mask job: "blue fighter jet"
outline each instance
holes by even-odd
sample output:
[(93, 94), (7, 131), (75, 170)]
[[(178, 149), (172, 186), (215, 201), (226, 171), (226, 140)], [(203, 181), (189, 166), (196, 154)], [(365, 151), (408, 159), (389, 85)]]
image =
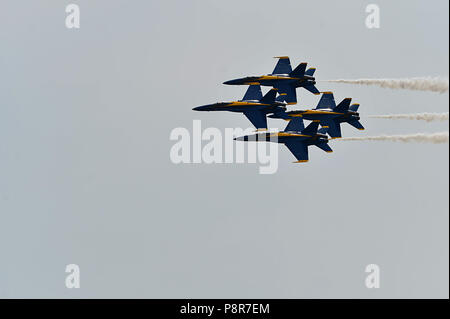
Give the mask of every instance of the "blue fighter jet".
[(296, 158), (298, 161), (293, 163), (307, 162), (309, 160), (308, 151), (308, 146), (313, 145), (329, 153), (333, 151), (328, 144), (328, 137), (326, 133), (327, 128), (322, 128), (318, 131), (319, 123), (317, 122), (311, 122), (305, 129), (302, 118), (295, 118), (290, 121), (284, 131), (273, 133), (269, 132), (243, 136), (234, 139), (240, 141), (260, 141), (275, 142), (285, 144), (286, 146)]
[(231, 85), (245, 85), (253, 82), (257, 82), (264, 86), (271, 86), (278, 89), (280, 96), (277, 100), (285, 101), (289, 104), (297, 104), (296, 87), (302, 87), (315, 94), (320, 94), (319, 90), (315, 87), (316, 82), (313, 76), (316, 69), (312, 68), (306, 70), (307, 63), (300, 63), (293, 71), (291, 66), (289, 57), (284, 56), (275, 58), (279, 58), (277, 65), (271, 74), (259, 76), (251, 76), (232, 80), (224, 82), (224, 84)]
[(364, 128), (359, 121), (360, 117), (358, 112), (359, 104), (354, 104), (350, 105), (352, 98), (346, 98), (336, 106), (335, 100), (332, 92), (324, 92), (316, 108), (311, 110), (300, 110), (274, 114), (269, 116), (271, 118), (279, 118), (286, 119), (299, 118), (320, 122), (321, 126), (328, 129), (327, 132), (332, 138), (342, 138), (340, 123), (347, 123), (360, 130), (364, 130)]
[(226, 111), (243, 113), (258, 130), (267, 130), (267, 114), (275, 114), (284, 112), (286, 109), (286, 102), (276, 101), (277, 89), (271, 89), (264, 97), (262, 94), (260, 85), (256, 83), (251, 83), (242, 100), (230, 102), (220, 102), (213, 104), (206, 105), (193, 108), (196, 111)]

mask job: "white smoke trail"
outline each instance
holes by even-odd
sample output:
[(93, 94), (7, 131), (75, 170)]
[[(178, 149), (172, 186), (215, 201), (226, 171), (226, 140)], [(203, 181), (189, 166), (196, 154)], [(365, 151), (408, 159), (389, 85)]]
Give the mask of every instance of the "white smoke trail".
[(403, 142), (407, 143), (408, 142), (431, 143), (436, 144), (444, 143), (448, 143), (449, 139), (449, 132), (432, 133), (432, 134), (421, 133), (406, 135), (390, 135), (392, 136), (386, 135), (377, 136), (359, 137), (352, 137), (337, 139), (343, 141), (386, 141)]
[(405, 89), (425, 91), (429, 91), (443, 93), (448, 92), (449, 88), (449, 81), (448, 77), (417, 77), (413, 78), (387, 79), (360, 79), (348, 80), (344, 79), (330, 80), (325, 80), (325, 82), (346, 83), (350, 84), (371, 85), (376, 85), (384, 88), (399, 89)]
[(449, 112), (445, 112), (447, 113), (426, 113), (404, 114), (396, 114), (380, 115), (376, 115), (368, 116), (369, 118), (390, 119), (397, 119), (418, 120), (423, 120), (428, 122), (439, 121), (445, 121), (449, 119)]

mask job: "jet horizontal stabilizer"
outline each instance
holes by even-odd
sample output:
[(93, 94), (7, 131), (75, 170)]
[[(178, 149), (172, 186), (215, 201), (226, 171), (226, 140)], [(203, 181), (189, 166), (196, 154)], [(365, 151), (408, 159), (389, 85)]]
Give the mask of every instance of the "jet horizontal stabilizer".
[(318, 143), (320, 144), (316, 144), (314, 145), (326, 152), (329, 153), (333, 152), (333, 151), (329, 145), (327, 144), (329, 143)]
[(365, 129), (361, 123), (357, 120), (353, 120), (355, 121), (349, 121), (348, 123), (359, 130), (363, 130)]
[(308, 85), (303, 87), (305, 88), (305, 89), (316, 95), (319, 95), (320, 93), (320, 91), (313, 85)]

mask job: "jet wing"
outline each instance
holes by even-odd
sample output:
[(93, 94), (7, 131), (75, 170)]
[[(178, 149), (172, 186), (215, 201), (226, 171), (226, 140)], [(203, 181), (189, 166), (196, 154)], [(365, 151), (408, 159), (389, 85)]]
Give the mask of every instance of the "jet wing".
[(243, 98), (243, 101), (250, 100), (261, 100), (263, 96), (262, 93), (261, 88), (259, 84), (254, 84), (249, 86)]
[(289, 57), (285, 56), (286, 57), (275, 57), (279, 59), (273, 71), (272, 74), (289, 74), (292, 70)]
[(336, 105), (333, 94), (332, 92), (324, 92), (316, 108), (317, 109), (333, 109), (337, 106)]
[(302, 132), (305, 128), (303, 119), (301, 117), (291, 118), (288, 124), (284, 130), (285, 132), (290, 131), (298, 132)]
[(244, 114), (253, 125), (258, 129), (267, 129), (267, 119), (264, 113), (260, 111), (256, 110), (251, 110), (253, 111), (245, 111)]
[(324, 127), (328, 127), (328, 129), (327, 133), (333, 138), (338, 138), (342, 137), (340, 124), (331, 119), (332, 120), (321, 120), (321, 125)]
[(277, 98), (277, 101), (279, 97), (279, 100), (287, 102), (289, 104), (295, 104), (297, 103), (296, 90), (293, 86), (286, 84), (279, 84), (274, 87), (278, 89), (278, 93), (281, 95)]
[(308, 146), (304, 143), (300, 141), (297, 141), (293, 142), (286, 142), (285, 144), (286, 146), (296, 158), (299, 162), (306, 162), (309, 160), (308, 155)]

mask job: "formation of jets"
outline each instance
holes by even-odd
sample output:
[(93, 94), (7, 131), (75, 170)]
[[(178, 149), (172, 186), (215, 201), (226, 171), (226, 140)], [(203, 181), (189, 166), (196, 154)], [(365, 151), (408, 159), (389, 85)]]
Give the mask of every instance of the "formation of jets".
[[(352, 98), (346, 98), (336, 105), (332, 92), (320, 92), (315, 86), (316, 82), (314, 76), (315, 68), (306, 69), (307, 63), (301, 63), (292, 71), (289, 56), (280, 57), (272, 74), (257, 76), (250, 76), (223, 82), (228, 85), (249, 85), (247, 90), (242, 100), (216, 103), (196, 107), (192, 110), (201, 111), (225, 111), (243, 113), (258, 131), (267, 130), (267, 117), (290, 121), (284, 130), (276, 133), (260, 133), (234, 138), (239, 141), (261, 141), (283, 143), (296, 158), (298, 162), (305, 162), (309, 161), (308, 147), (313, 145), (327, 152), (333, 152), (328, 144), (329, 140), (342, 137), (341, 130), (341, 123), (346, 123), (360, 130), (364, 130), (358, 112), (359, 104), (351, 104)], [(301, 87), (317, 95), (322, 94), (317, 107), (313, 109), (287, 111), (287, 105), (297, 104), (296, 88)], [(272, 86), (271, 90), (263, 96), (260, 86)], [(305, 128), (303, 120), (313, 121)]]

